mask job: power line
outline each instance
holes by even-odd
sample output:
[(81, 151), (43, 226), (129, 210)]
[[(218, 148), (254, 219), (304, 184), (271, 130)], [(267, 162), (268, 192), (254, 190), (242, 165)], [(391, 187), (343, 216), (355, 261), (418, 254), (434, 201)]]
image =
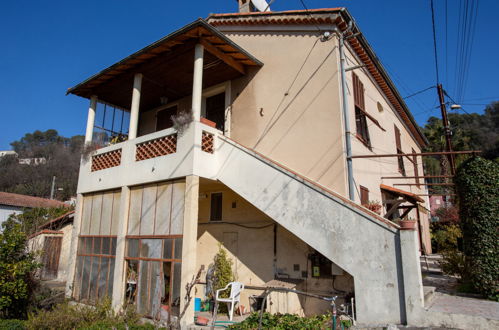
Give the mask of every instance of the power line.
[(432, 26), (433, 32), (434, 50), (435, 64), (436, 74), (436, 79), (437, 85), (440, 84), (438, 65), (438, 61), (437, 44), (436, 37), (435, 18), (434, 7), (433, 0), (430, 0), (431, 9), (432, 17)]
[[(304, 0), (300, 0), (301, 3), (307, 14), (311, 19), (312, 17), (311, 13), (310, 13), (308, 8), (305, 3)], [(313, 23), (319, 32), (323, 32), (322, 31), (317, 24), (316, 25), (314, 21)]]
[(422, 93), (433, 88), (435, 88), (435, 86), (431, 86), (429, 87), (424, 89), (420, 91), (414, 93), (405, 97), (403, 97), (403, 99), (407, 99)]

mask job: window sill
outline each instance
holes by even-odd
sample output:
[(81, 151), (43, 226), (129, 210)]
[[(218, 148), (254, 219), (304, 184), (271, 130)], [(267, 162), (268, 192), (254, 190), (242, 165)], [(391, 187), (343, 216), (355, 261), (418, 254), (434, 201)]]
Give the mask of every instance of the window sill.
[(372, 151), (372, 147), (363, 137), (356, 133), (355, 136), (358, 140), (371, 151)]

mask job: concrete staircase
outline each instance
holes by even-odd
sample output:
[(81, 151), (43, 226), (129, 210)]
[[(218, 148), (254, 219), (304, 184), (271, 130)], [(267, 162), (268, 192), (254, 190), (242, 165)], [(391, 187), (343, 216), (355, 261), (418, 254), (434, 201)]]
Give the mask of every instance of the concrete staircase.
[(309, 180), (271, 160), (220, 135), (216, 152), (219, 164), (216, 178), (288, 230), (335, 263), (353, 276), (356, 294), (358, 322), (368, 324), (374, 322), (378, 324), (405, 323), (413, 309), (422, 308), (423, 295), (416, 244), (416, 237), (413, 231), (400, 231), (396, 225), (339, 195)]

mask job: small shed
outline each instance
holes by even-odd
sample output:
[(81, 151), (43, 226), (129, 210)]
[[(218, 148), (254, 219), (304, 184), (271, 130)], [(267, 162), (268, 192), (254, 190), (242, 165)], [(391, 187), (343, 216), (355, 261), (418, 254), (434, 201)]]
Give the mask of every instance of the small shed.
[(40, 260), (42, 266), (38, 275), (41, 280), (55, 280), (59, 282), (64, 282), (67, 280), (69, 259), (72, 233), (73, 229), (74, 211), (71, 211), (46, 223), (41, 226), (39, 231), (29, 236), (28, 247), (30, 251), (41, 251)]

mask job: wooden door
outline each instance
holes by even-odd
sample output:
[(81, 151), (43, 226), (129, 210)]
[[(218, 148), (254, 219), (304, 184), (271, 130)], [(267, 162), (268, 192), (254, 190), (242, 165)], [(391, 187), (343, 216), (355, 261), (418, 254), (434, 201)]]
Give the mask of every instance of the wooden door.
[(156, 124), (156, 131), (158, 131), (169, 128), (173, 126), (173, 122), (171, 118), (173, 116), (177, 115), (177, 106), (174, 106), (158, 111), (156, 115), (157, 119)]
[(57, 278), (58, 269), (61, 249), (62, 241), (62, 237), (45, 237), (44, 244), (43, 253), (43, 260), (42, 279), (46, 280), (53, 279)]

